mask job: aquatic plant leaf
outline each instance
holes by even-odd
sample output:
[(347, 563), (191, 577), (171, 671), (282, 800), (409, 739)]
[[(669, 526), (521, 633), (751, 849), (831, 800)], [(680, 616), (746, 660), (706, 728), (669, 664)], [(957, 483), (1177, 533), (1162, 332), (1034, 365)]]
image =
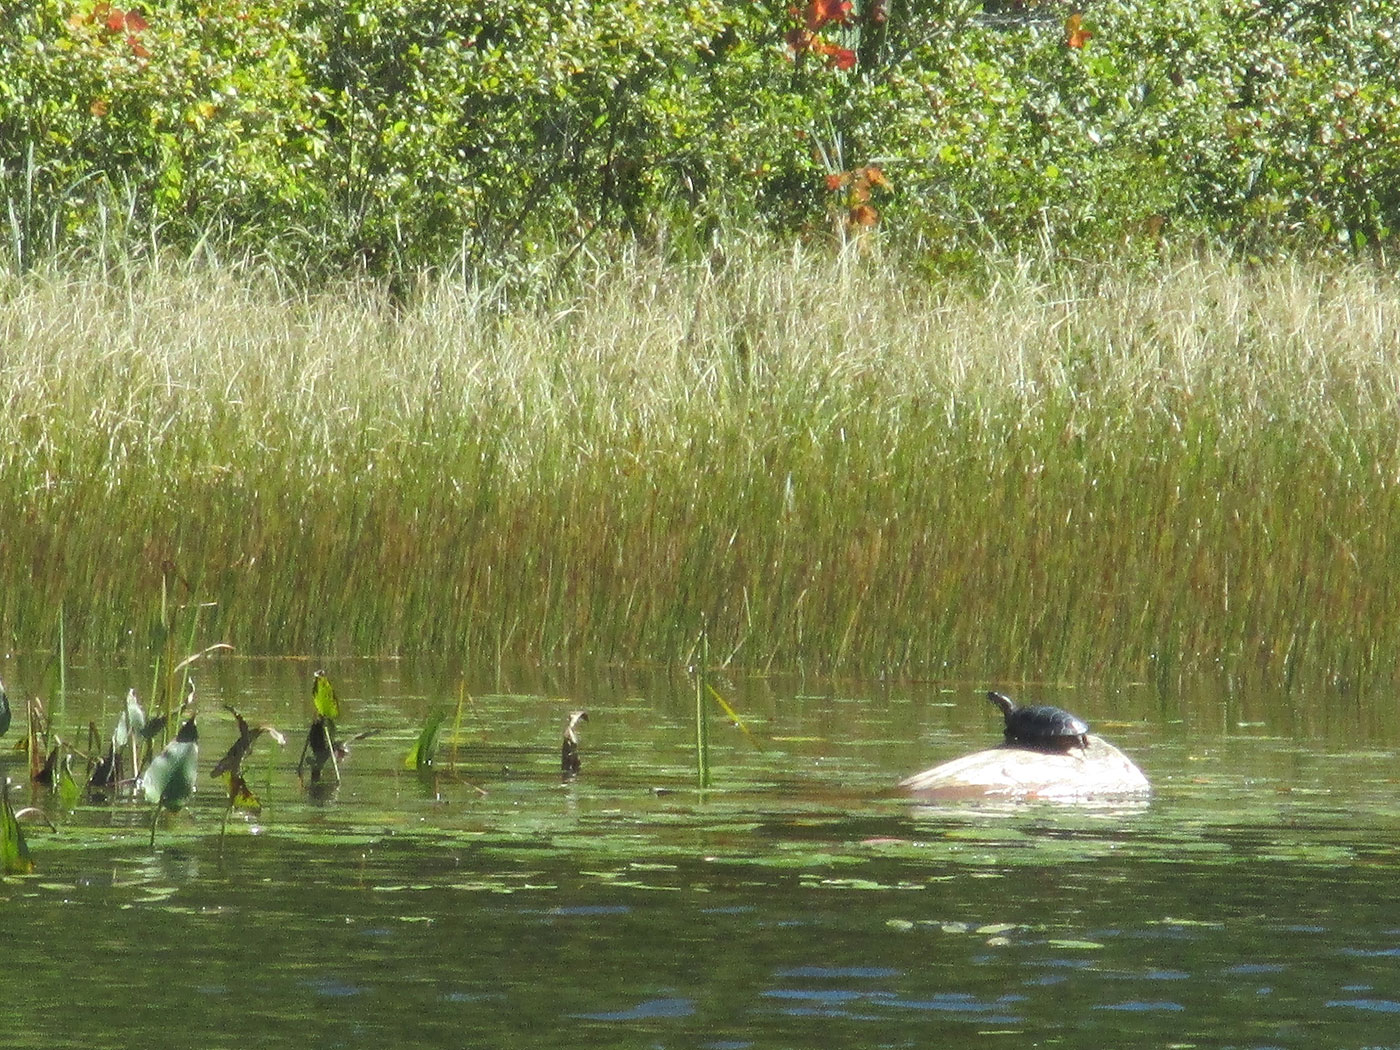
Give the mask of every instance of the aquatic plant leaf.
[(95, 766), (88, 782), (89, 789), (108, 789), (113, 788), (120, 777), (120, 753), (114, 743), (109, 745), (107, 753)]
[(311, 724), (297, 768), (298, 777), (305, 766), (309, 768), (311, 783), (316, 784), (320, 780), (321, 771), (327, 762), (331, 763), (339, 780), (338, 769), (335, 765), (335, 746), (333, 736), (333, 725), (323, 716), (319, 716)]
[(578, 710), (571, 713), (564, 732), (561, 749), (561, 770), (563, 774), (571, 776), (581, 772), (581, 760), (579, 751), (578, 728), (581, 722), (589, 721), (587, 710)]
[[(238, 727), (239, 737), (214, 767), (210, 775), (217, 776), (227, 773), (237, 774), (241, 767), (242, 760), (247, 755), (257, 738), (269, 728), (264, 726), (252, 728), (238, 711), (229, 705), (224, 705), (233, 716)], [(284, 742), (280, 734), (275, 734), (274, 738)]]
[(340, 711), (337, 699), (331, 683), (323, 670), (317, 670), (314, 676), (313, 703), (318, 713), (324, 718), (333, 722), (340, 717)]
[(763, 751), (763, 744), (754, 734), (735, 710), (708, 681), (705, 685), (712, 697), (719, 705), (734, 725), (738, 727), (758, 750)]
[(119, 718), (113, 739), (118, 748), (125, 747), (132, 736), (141, 734), (147, 723), (146, 715), (139, 702), (136, 692), (133, 688), (128, 691), (125, 709)]
[(165, 731), (169, 716), (165, 713), (149, 719), (139, 731), (140, 738), (147, 743), (153, 741)]
[(12, 720), (12, 714), (6, 691), (2, 680), (0, 680), (0, 736), (7, 732)]
[(55, 777), (59, 762), (60, 747), (56, 744), (48, 755), (42, 767), (32, 777), (34, 782), (51, 788), (56, 784)]
[(9, 797), (9, 779), (0, 778), (0, 874), (12, 875), (17, 874), (31, 874), (34, 870), (34, 865)]
[(261, 803), (257, 796), (248, 786), (240, 771), (235, 770), (230, 773), (229, 805), (233, 808), (242, 809), (260, 813)]
[(76, 808), (81, 798), (81, 789), (73, 776), (71, 768), (72, 753), (65, 755), (58, 774), (57, 789), (61, 807), (66, 810), (70, 811)]
[(196, 790), (198, 751), (198, 733), (194, 718), (189, 718), (181, 727), (175, 739), (162, 750), (148, 766), (141, 779), (142, 792), (148, 801), (160, 807), (172, 810), (179, 810)]
[(427, 718), (417, 740), (405, 758), (405, 768), (417, 770), (429, 769), (433, 766), (441, 726), (447, 715), (446, 709), (440, 709), (431, 713)]

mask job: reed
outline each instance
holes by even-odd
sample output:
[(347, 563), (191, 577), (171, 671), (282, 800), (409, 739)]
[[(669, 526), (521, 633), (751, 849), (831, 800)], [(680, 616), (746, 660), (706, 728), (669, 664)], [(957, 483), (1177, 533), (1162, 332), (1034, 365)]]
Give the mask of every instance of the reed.
[(1295, 259), (1248, 268), (1220, 258), (1066, 268), (1019, 260), (994, 261), (976, 278), (931, 280), (880, 254), (753, 247), (716, 262), (676, 262), (635, 250), (577, 260), (569, 277), (494, 285), (445, 276), (394, 302), (367, 285), (298, 292), (244, 267), (161, 263), (0, 277), (0, 636), (19, 649), (52, 646), (60, 614), (70, 652), (159, 651), (170, 607), (200, 605), (201, 630), (248, 653), (450, 653), (472, 659), (595, 662), (682, 661), (703, 627), (714, 665), (980, 679), (1171, 680), (1204, 673), (1350, 685), (1400, 676), (1399, 534), (1400, 295), (1381, 267)]

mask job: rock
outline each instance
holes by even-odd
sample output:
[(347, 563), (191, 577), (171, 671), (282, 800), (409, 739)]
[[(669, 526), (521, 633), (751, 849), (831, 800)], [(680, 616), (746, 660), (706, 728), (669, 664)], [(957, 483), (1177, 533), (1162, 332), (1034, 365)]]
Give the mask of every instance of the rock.
[(946, 800), (983, 798), (1087, 802), (1118, 798), (1143, 798), (1152, 791), (1146, 776), (1125, 754), (1096, 735), (1090, 734), (1088, 749), (1073, 748), (1067, 752), (1045, 752), (1020, 747), (1002, 746), (957, 758), (907, 778), (899, 783), (899, 789), (922, 800)]

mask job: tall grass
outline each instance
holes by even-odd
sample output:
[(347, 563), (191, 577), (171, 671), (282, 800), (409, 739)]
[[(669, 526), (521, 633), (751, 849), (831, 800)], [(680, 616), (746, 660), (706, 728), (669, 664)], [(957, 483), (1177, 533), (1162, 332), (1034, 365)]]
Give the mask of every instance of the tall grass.
[(1204, 673), (1355, 685), (1400, 677), (1400, 287), (1376, 268), (1292, 261), (1247, 270), (1220, 258), (1066, 271), (1008, 260), (977, 280), (932, 282), (875, 255), (751, 249), (718, 264), (670, 262), (635, 251), (581, 263), (573, 277), (506, 289), (442, 277), (402, 304), (361, 286), (304, 294), (237, 267), (159, 265), (30, 274), (0, 282), (0, 635), (17, 648), (52, 647), (61, 609), (70, 651), (115, 652), (144, 647), (159, 629), (162, 586), (184, 603), (211, 602), (200, 623), (244, 652), (442, 653), (489, 660), (638, 661), (684, 659), (704, 625), (715, 665), (963, 678), (1173, 679)]

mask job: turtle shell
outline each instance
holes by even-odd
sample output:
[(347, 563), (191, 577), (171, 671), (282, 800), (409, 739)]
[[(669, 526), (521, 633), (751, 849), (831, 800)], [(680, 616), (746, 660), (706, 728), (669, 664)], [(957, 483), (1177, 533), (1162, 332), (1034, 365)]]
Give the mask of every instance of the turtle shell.
[(1089, 725), (1076, 715), (1057, 707), (1042, 705), (1021, 707), (1002, 694), (990, 691), (987, 698), (1003, 711), (1005, 722), (1005, 741), (1010, 745), (1047, 750), (1068, 750), (1073, 747), (1088, 748)]

